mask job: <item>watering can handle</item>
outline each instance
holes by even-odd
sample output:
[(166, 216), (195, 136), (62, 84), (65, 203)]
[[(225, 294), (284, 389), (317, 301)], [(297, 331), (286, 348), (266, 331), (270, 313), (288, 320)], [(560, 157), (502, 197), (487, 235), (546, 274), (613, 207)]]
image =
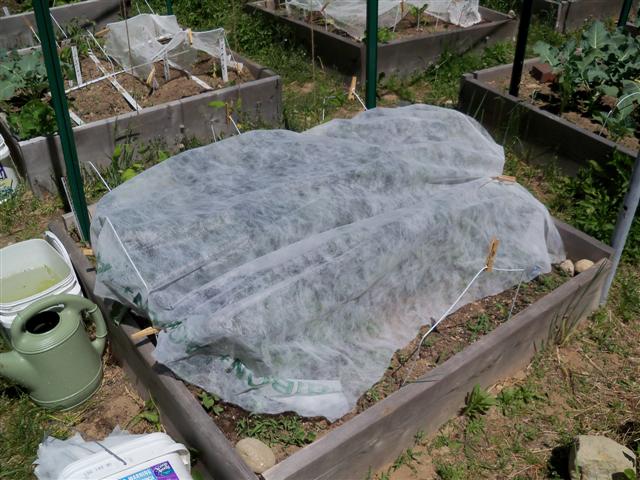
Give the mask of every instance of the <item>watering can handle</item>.
[(11, 326), (11, 337), (16, 338), (26, 331), (26, 322), (35, 315), (43, 311), (58, 305), (62, 305), (79, 313), (86, 310), (96, 326), (95, 339), (92, 344), (100, 356), (105, 348), (105, 339), (107, 335), (107, 329), (101, 312), (97, 305), (83, 297), (67, 294), (61, 294), (46, 297), (33, 303), (20, 312), (15, 318)]

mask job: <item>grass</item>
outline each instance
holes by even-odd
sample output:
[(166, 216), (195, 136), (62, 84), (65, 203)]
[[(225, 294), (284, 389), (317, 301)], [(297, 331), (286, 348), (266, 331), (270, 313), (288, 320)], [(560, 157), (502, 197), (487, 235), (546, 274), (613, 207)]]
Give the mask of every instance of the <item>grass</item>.
[(236, 431), (239, 436), (257, 438), (271, 446), (279, 445), (290, 446), (288, 445), (303, 446), (314, 441), (316, 437), (316, 432), (306, 430), (303, 425), (299, 417), (295, 415), (284, 416), (251, 415), (239, 420), (236, 425)]

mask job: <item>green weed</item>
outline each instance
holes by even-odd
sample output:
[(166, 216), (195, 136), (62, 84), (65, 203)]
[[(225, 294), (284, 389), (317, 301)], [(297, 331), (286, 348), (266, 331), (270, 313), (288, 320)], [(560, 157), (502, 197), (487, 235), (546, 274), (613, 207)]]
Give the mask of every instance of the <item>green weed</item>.
[(134, 417), (131, 420), (128, 424), (126, 428), (132, 428), (136, 425), (142, 421), (147, 422), (154, 430), (159, 431), (163, 431), (164, 429), (161, 422), (159, 412), (155, 404), (154, 400), (150, 397), (145, 403), (144, 409)]
[(542, 398), (530, 387), (522, 385), (517, 387), (503, 389), (496, 398), (499, 407), (504, 415), (512, 416), (531, 403)]
[(471, 341), (475, 341), (478, 337), (487, 333), (491, 330), (491, 324), (489, 316), (485, 313), (483, 313), (473, 320), (468, 320), (466, 327), (472, 334)]
[(306, 431), (303, 426), (298, 416), (291, 416), (269, 417), (261, 415), (250, 415), (239, 420), (236, 425), (236, 431), (238, 435), (245, 437), (252, 437), (257, 438), (270, 445), (276, 444), (301, 446), (313, 442), (316, 437), (316, 433), (312, 431)]
[(459, 463), (455, 464), (451, 464), (438, 463), (436, 466), (436, 473), (441, 480), (463, 480), (467, 479), (466, 469), (464, 465)]
[(495, 401), (491, 395), (484, 390), (479, 385), (475, 385), (470, 393), (468, 393), (465, 406), (462, 410), (463, 415), (472, 420), (477, 418), (487, 413), (490, 408), (495, 405)]
[(201, 404), (206, 411), (213, 414), (214, 416), (218, 416), (224, 411), (224, 407), (218, 403), (221, 400), (216, 396), (203, 391), (199, 396)]

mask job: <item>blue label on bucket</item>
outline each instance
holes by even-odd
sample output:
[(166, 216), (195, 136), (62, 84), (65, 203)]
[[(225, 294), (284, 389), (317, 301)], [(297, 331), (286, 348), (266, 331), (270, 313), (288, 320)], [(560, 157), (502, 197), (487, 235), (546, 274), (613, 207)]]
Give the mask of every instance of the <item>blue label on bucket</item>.
[(119, 480), (180, 480), (170, 463), (168, 461), (157, 464), (135, 473), (120, 478)]

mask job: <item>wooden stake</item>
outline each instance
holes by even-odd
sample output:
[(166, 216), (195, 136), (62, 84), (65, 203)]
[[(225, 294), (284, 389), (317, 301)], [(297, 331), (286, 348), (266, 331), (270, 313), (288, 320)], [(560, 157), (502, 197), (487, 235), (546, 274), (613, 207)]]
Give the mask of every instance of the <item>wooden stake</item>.
[(152, 69), (149, 74), (146, 80), (146, 84), (150, 87), (152, 88), (153, 86), (153, 82), (155, 74), (155, 65), (153, 65)]
[(191, 28), (187, 29), (187, 35), (189, 40), (189, 44), (192, 45), (193, 43), (193, 34)]
[(348, 98), (349, 101), (353, 101), (355, 97), (354, 98), (354, 94), (356, 87), (357, 82), (357, 78), (356, 76), (352, 76), (351, 83), (349, 91)]
[(108, 27), (105, 28), (95, 33), (94, 37), (100, 37), (107, 34), (110, 30)]
[(501, 175), (499, 176), (492, 177), (492, 179), (504, 182), (512, 183), (516, 183), (518, 181), (517, 180), (515, 176)]
[(135, 340), (146, 337), (146, 336), (155, 335), (161, 332), (161, 330), (154, 327), (148, 327), (146, 328), (141, 330), (130, 335), (131, 340)]
[(496, 237), (492, 237), (489, 247), (489, 251), (486, 259), (486, 263), (487, 271), (492, 273), (493, 269), (493, 266), (497, 252), (500, 242)]

